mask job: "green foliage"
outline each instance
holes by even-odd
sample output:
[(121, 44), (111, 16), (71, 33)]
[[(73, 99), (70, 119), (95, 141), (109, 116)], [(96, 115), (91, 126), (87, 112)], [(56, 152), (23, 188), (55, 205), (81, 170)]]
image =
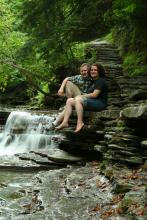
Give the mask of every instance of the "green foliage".
[(105, 171), (109, 165), (109, 161), (105, 160), (103, 160), (103, 161), (100, 165), (100, 171), (103, 173), (105, 173)]
[(113, 4), (113, 16), (115, 20), (115, 22), (118, 21), (122, 23), (131, 19), (132, 15), (133, 16), (137, 6), (136, 5), (135, 1), (133, 0), (125, 0), (123, 1), (119, 0), (115, 0)]
[[(36, 0), (28, 1), (24, 0), (22, 7), (22, 13), (23, 21), (22, 26), (24, 30), (30, 33), (30, 49), (32, 50), (33, 48), (40, 53), (45, 62), (50, 64), (54, 70), (61, 67), (59, 66), (70, 64), (72, 60), (79, 58), (82, 54), (81, 55), (77, 53), (78, 45), (82, 41), (86, 41), (91, 39), (99, 34), (105, 33), (105, 28), (106, 26), (103, 20), (103, 15), (105, 10), (109, 9), (109, 4), (106, 4), (107, 1), (97, 0), (90, 2), (87, 0), (83, 2), (78, 0), (74, 1), (65, 0), (63, 1), (58, 0), (56, 1), (50, 1)], [(97, 24), (97, 20), (99, 20), (99, 27)], [(92, 11), (92, 13), (88, 12)]]
[[(40, 92), (38, 92), (38, 95), (36, 97), (37, 102), (41, 108), (42, 106), (42, 104), (44, 100), (44, 96), (45, 98), (44, 94), (43, 94)], [(44, 92), (49, 93), (49, 89), (48, 84), (43, 83), (45, 84), (42, 86)]]
[(7, 85), (8, 77), (2, 72), (0, 72), (0, 91), (2, 91), (2, 93), (5, 89)]
[(113, 40), (112, 32), (108, 33), (104, 38), (104, 40), (105, 40), (111, 43), (114, 43), (114, 38)]
[(127, 54), (124, 59), (124, 68), (125, 72), (126, 72), (130, 75), (131, 75), (135, 76), (133, 75), (147, 74), (147, 64), (145, 64), (145, 60), (144, 59), (146, 55), (144, 53), (138, 52), (131, 52)]
[(73, 44), (72, 48), (71, 46), (72, 53), (74, 58), (78, 60), (79, 59), (80, 60), (84, 59), (85, 54), (85, 50), (86, 44), (82, 42), (81, 43), (77, 43)]
[[(15, 30), (15, 25), (16, 17), (12, 8), (10, 4), (8, 4), (8, 1), (4, 0), (0, 0), (0, 6), (1, 4), (0, 13), (0, 49), (1, 47), (0, 61), (6, 60), (11, 59), (9, 60), (14, 60), (17, 52), (19, 48), (23, 46), (26, 39), (27, 39), (26, 34), (20, 32)], [(10, 68), (10, 67), (0, 63), (0, 85), (1, 92), (3, 91), (9, 86), (13, 84), (16, 84), (25, 80), (24, 77), (19, 74), (17, 70)]]
[(127, 211), (130, 206), (131, 206), (133, 202), (132, 199), (128, 198), (125, 198), (125, 196), (121, 202), (120, 201), (119, 208), (121, 208), (125, 213)]
[[(0, 64), (0, 88), (1, 92), (5, 90), (10, 86), (14, 86), (27, 80), (30, 85), (30, 90), (36, 95), (34, 88), (41, 92), (41, 89), (49, 93), (51, 90), (52, 85), (54, 85), (59, 74), (64, 75), (61, 70), (64, 65), (69, 72), (69, 68), (74, 70), (76, 61), (84, 60), (85, 48), (88, 41), (103, 37), (108, 41), (116, 44), (120, 48), (124, 61), (124, 69), (128, 74), (133, 75), (143, 74), (147, 72), (147, 67), (146, 63), (147, 55), (147, 31), (146, 27), (147, 13), (147, 7), (146, 0), (95, 0), (91, 1), (87, 0), (83, 1), (79, 0), (30, 0), (32, 1), (24, 0), (0, 0), (0, 47), (1, 49), (0, 60), (11, 61), (29, 71), (24, 73), (18, 69), (13, 68), (5, 64)], [(86, 61), (92, 63), (96, 60), (96, 52), (94, 48), (90, 53), (92, 55)], [(43, 97), (39, 92), (37, 100), (43, 100)], [(45, 85), (49, 86), (49, 91)]]
[[(42, 82), (42, 83), (41, 87), (43, 91), (47, 94), (49, 94), (51, 92), (52, 88), (52, 86), (56, 84), (57, 82), (57, 80), (55, 76), (53, 76), (51, 77), (49, 82)], [(34, 97), (37, 102), (37, 104), (41, 107), (43, 107), (44, 100), (45, 98), (45, 94), (42, 94), (44, 93), (38, 91), (37, 93), (38, 94), (34, 96), (36, 97)]]
[(146, 26), (147, 14), (147, 5), (145, 0), (123, 0), (125, 1), (118, 0), (114, 0), (112, 6), (112, 10), (109, 11), (105, 13), (105, 21), (108, 22), (111, 29), (112, 35), (113, 38), (115, 43), (119, 48), (121, 52), (120, 54), (121, 54), (124, 60), (123, 61), (125, 72), (129, 74), (130, 75), (134, 75), (145, 74), (147, 71), (146, 63), (147, 55), (147, 30)]
[(120, 120), (118, 120), (117, 123), (117, 131), (119, 132), (123, 132), (125, 130), (126, 126), (124, 121)]

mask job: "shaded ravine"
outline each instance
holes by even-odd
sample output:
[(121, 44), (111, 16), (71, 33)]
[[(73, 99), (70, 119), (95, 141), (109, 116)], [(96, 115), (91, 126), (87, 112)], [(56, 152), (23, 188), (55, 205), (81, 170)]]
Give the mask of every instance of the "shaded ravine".
[[(107, 110), (89, 115), (91, 119), (86, 118), (86, 128), (81, 135), (75, 136), (72, 131), (73, 129), (64, 130), (60, 134), (66, 135), (67, 139), (60, 142), (60, 148), (63, 150), (58, 150), (53, 153), (46, 152), (41, 149), (36, 152), (34, 150), (29, 153), (17, 154), (10, 160), (6, 157), (1, 158), (1, 170), (12, 170), (19, 171), (13, 181), (17, 187), (19, 181), (19, 188), (12, 188), (5, 180), (1, 181), (1, 190), (8, 190), (8, 195), (13, 194), (18, 194), (22, 191), (21, 197), (16, 198), (14, 197), (11, 201), (6, 197), (1, 198), (3, 205), (0, 206), (1, 216), (5, 219), (39, 219), (55, 219), (60, 220), (64, 219), (81, 220), (99, 220), (103, 219), (118, 220), (144, 220), (145, 216), (146, 188), (145, 189), (146, 177), (146, 173), (145, 168), (142, 164), (144, 158), (140, 160), (141, 153), (137, 159), (130, 160), (131, 155), (130, 149), (139, 147), (134, 135), (125, 136), (133, 130), (128, 127), (121, 127), (122, 120), (120, 112), (122, 106), (129, 104), (131, 99), (128, 96), (130, 90), (128, 89), (130, 82), (132, 91), (136, 88), (136, 79), (129, 81), (126, 85), (122, 70), (121, 63), (116, 49), (111, 45), (105, 42), (91, 42), (90, 49), (96, 49), (97, 60), (103, 63), (108, 72), (108, 80), (110, 91), (109, 105)], [(94, 150), (97, 161), (87, 162), (87, 157), (84, 158), (84, 152), (89, 155)], [(71, 155), (70, 152), (74, 153), (79, 151), (79, 149), (83, 152), (83, 157), (75, 156)], [(119, 145), (117, 144), (118, 138), (122, 140), (121, 147), (126, 147), (127, 151), (121, 150)], [(102, 163), (98, 162), (100, 154), (103, 154), (105, 159)], [(141, 140), (145, 150), (146, 144), (143, 136)], [(129, 162), (133, 167), (126, 166), (124, 162)], [(30, 180), (27, 173), (31, 171), (36, 171), (30, 174)], [(140, 89), (146, 86), (141, 84)], [(28, 182), (28, 184), (23, 184), (23, 181)], [(125, 119), (128, 120), (127, 114)], [(19, 180), (19, 177), (24, 177)], [(137, 146), (133, 144), (136, 142)]]

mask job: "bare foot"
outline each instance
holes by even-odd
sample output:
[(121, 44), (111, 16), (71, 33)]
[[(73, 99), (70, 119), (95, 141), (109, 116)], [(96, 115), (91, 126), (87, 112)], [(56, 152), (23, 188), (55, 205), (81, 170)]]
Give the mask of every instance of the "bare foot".
[(84, 126), (84, 123), (80, 124), (78, 124), (74, 132), (75, 133), (79, 133), (77, 132), (81, 131)]
[(69, 127), (68, 126), (68, 124), (63, 124), (62, 122), (59, 126), (55, 127), (56, 130), (60, 130), (61, 129)]

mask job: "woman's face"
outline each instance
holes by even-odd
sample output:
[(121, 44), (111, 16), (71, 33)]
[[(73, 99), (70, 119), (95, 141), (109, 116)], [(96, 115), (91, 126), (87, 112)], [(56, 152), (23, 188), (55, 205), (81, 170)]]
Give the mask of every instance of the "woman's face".
[(99, 74), (97, 66), (92, 65), (91, 68), (90, 73), (91, 77), (95, 80), (99, 78)]

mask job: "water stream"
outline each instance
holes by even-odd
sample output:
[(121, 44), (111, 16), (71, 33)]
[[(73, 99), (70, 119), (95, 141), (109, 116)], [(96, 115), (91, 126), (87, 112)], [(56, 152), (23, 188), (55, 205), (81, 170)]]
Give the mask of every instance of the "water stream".
[(9, 116), (6, 123), (4, 130), (0, 135), (0, 155), (12, 155), (18, 153), (22, 153), (29, 152), (33, 150), (37, 151), (41, 149), (44, 150), (48, 151), (48, 150), (56, 147), (55, 137), (59, 137), (60, 136), (53, 131), (47, 131), (44, 128), (46, 125), (51, 123), (54, 119), (55, 115), (47, 116), (49, 115), (37, 115), (29, 112), (13, 111)]
[[(32, 167), (24, 171), (21, 167), (21, 164), (24, 168), (24, 164), (32, 166), (30, 162), (21, 160), (15, 155), (23, 153), (28, 153), (31, 151), (37, 151), (54, 152), (57, 148), (58, 143), (57, 142), (58, 138), (61, 138), (61, 135), (53, 131), (49, 131), (45, 129), (46, 125), (51, 124), (54, 119), (56, 115), (55, 114), (47, 115), (39, 113), (28, 112), (18, 111), (12, 111), (7, 119), (6, 123), (4, 127), (1, 124), (0, 139), (0, 219), (12, 219), (12, 220), (16, 219), (16, 216), (21, 213), (25, 204), (31, 201), (32, 197), (31, 196), (35, 193), (31, 191), (34, 184), (33, 181), (34, 176), (39, 172)], [(6, 168), (8, 164), (9, 168)], [(9, 167), (12, 166), (12, 168)], [(25, 219), (25, 217), (22, 218)]]

